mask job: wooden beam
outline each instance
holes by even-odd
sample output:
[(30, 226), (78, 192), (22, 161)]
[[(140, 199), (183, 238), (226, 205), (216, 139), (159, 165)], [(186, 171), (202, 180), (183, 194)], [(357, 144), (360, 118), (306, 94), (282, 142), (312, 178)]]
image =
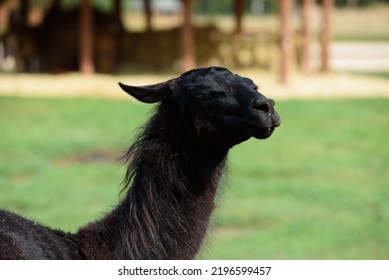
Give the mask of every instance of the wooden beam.
[(312, 70), (311, 52), (312, 32), (311, 26), (312, 24), (312, 16), (314, 1), (316, 0), (302, 0), (302, 29), (303, 43), (302, 48), (301, 63), (302, 71), (305, 75), (309, 75)]
[(191, 7), (192, 1), (190, 0), (182, 0), (183, 8), (182, 14), (183, 18), (183, 23), (181, 29), (181, 70), (186, 71), (190, 70), (196, 67), (195, 56), (195, 49), (194, 45), (195, 41), (192, 23), (191, 11)]
[(292, 4), (293, 0), (279, 0), (280, 12), (279, 11), (280, 17), (280, 43), (281, 47), (280, 76), (280, 81), (284, 84), (288, 84), (290, 79), (291, 66), (292, 62), (292, 47), (293, 49), (292, 40), (292, 25), (291, 20)]
[(330, 66), (330, 46), (332, 35), (332, 26), (331, 22), (332, 20), (333, 0), (322, 0), (322, 4), (323, 6), (322, 11), (323, 17), (322, 15), (323, 21), (321, 35), (321, 51), (322, 67), (322, 71), (325, 72), (329, 72), (331, 67)]
[(79, 65), (81, 73), (86, 74), (91, 74), (95, 72), (94, 57), (94, 30), (93, 13), (91, 4), (91, 0), (81, 0), (80, 6), (79, 31)]

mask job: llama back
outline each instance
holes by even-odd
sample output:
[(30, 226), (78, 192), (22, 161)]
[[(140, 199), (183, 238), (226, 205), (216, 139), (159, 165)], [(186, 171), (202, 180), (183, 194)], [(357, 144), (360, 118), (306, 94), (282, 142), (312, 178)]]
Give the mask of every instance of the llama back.
[(15, 214), (0, 209), (0, 259), (6, 260), (19, 259), (39, 260), (46, 259), (82, 259), (83, 257), (79, 250), (73, 242), (70, 235), (63, 232), (49, 229)]

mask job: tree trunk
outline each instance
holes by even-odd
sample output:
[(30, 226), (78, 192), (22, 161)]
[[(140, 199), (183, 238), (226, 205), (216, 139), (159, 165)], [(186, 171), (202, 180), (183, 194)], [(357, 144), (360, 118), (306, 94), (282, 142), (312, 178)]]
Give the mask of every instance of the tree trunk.
[(119, 21), (120, 25), (122, 23), (121, 19), (122, 7), (122, 0), (114, 0), (113, 8), (113, 12), (114, 16), (118, 23)]
[(21, 0), (21, 10), (20, 8), (21, 14), (21, 25), (23, 29), (26, 28), (27, 28), (28, 22), (28, 16), (30, 5), (30, 1), (28, 0)]
[(245, 6), (245, 0), (234, 0), (234, 11), (236, 24), (235, 33), (236, 37), (240, 39), (242, 37), (243, 33), (243, 29), (242, 25), (244, 12)]
[(144, 9), (146, 21), (146, 29), (148, 32), (152, 30), (152, 16), (151, 1), (149, 0), (144, 0)]
[(82, 0), (80, 5), (79, 34), (79, 57), (80, 71), (84, 74), (91, 74), (95, 72), (94, 59), (94, 32), (93, 13), (91, 4), (91, 0)]
[(182, 0), (183, 6), (183, 24), (181, 30), (181, 70), (186, 71), (190, 70), (196, 67), (195, 57), (194, 34), (192, 25), (191, 14), (191, 6), (192, 0)]
[(292, 33), (291, 18), (292, 0), (279, 0), (280, 8), (280, 17), (281, 33), (280, 31), (281, 36), (280, 40), (281, 48), (281, 62), (280, 77), (281, 83), (286, 84), (289, 82), (290, 76), (291, 67), (292, 59)]
[(312, 12), (314, 1), (315, 0), (303, 0), (302, 5), (302, 26), (303, 44), (302, 49), (301, 62), (302, 70), (304, 74), (308, 75), (310, 74), (312, 70), (311, 59), (311, 51), (312, 31), (311, 27), (312, 21), (311, 22), (312, 16)]
[(0, 1), (0, 26), (6, 26), (8, 22), (9, 18), (8, 15), (9, 7), (9, 3), (5, 1)]
[(332, 35), (331, 16), (333, 5), (333, 0), (322, 0), (323, 8), (323, 22), (321, 43), (322, 47), (321, 46), (322, 52), (322, 71), (325, 72), (329, 72), (330, 70), (330, 44)]

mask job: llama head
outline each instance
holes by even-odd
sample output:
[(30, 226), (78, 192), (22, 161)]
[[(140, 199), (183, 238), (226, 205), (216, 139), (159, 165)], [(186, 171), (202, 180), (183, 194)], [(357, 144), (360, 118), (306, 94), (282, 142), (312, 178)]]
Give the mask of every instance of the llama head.
[(259, 139), (267, 139), (280, 124), (280, 117), (274, 109), (274, 101), (267, 98), (257, 91), (257, 86), (249, 79), (235, 74), (224, 68), (216, 67), (191, 70), (174, 79), (158, 84), (140, 87), (130, 86), (119, 83), (122, 89), (140, 101), (147, 103), (153, 103), (158, 102), (175, 104), (179, 110), (181, 117), (186, 129), (194, 142), (198, 143), (206, 147), (219, 148), (229, 148), (252, 137)]

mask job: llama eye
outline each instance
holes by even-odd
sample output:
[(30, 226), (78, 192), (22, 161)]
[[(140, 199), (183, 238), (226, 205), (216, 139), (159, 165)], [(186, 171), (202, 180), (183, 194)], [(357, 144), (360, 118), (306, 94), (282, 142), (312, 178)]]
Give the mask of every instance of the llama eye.
[(208, 95), (210, 98), (211, 99), (224, 97), (226, 96), (225, 92), (221, 91), (217, 91), (211, 90), (213, 91), (210, 91)]
[(224, 92), (220, 91), (209, 91), (209, 92), (202, 94), (198, 96), (199, 100), (203, 101), (207, 101), (214, 100), (218, 98), (224, 97), (227, 95)]

